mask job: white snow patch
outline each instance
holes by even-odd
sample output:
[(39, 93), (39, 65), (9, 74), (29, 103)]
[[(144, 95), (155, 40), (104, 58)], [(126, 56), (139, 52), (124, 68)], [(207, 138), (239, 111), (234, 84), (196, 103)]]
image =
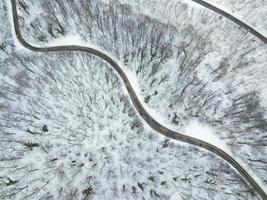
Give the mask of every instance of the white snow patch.
[(63, 46), (70, 45), (77, 45), (84, 46), (85, 44), (81, 37), (79, 35), (75, 34), (73, 34), (69, 33), (69, 34), (64, 36), (64, 37), (57, 38), (52, 40), (48, 42), (47, 42), (45, 46), (49, 47), (52, 46), (60, 46), (65, 45)]
[(196, 121), (191, 121), (185, 128), (186, 135), (187, 135), (209, 143), (214, 145), (214, 146), (218, 147), (228, 153), (230, 153), (231, 152), (224, 141), (217, 137), (216, 130), (215, 130), (209, 126), (201, 123), (195, 120)]

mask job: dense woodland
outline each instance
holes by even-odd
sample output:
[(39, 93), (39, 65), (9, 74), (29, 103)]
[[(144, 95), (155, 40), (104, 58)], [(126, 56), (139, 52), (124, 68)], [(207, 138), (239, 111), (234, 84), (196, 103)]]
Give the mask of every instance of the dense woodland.
[[(237, 174), (225, 162), (214, 155), (193, 146), (171, 141), (146, 128), (131, 104), (120, 80), (110, 67), (101, 60), (83, 53), (38, 54), (22, 52), (16, 53), (8, 29), (7, 8), (3, 0), (0, 5), (5, 12), (1, 12), (1, 26), (6, 27), (0, 35), (1, 40), (0, 53), (1, 58), (0, 79), (1, 136), (0, 141), (1, 154), (0, 195), (5, 199), (172, 199), (257, 199), (239, 178)], [(264, 93), (266, 86), (266, 76), (267, 50), (266, 46), (239, 27), (209, 11), (193, 7), (182, 1), (145, 2), (109, 1), (68, 0), (64, 1), (52, 0), (46, 1), (18, 0), (21, 29), (25, 38), (31, 44), (42, 45), (72, 34), (80, 35), (84, 41), (98, 46), (121, 60), (138, 78), (144, 102), (154, 109), (173, 124), (182, 129), (195, 120), (215, 128), (217, 136), (226, 142), (236, 156), (248, 164), (257, 175), (265, 181), (267, 172), (266, 164), (267, 128)]]
[[(53, 0), (44, 3), (40, 1), (18, 1), (20, 8), (21, 23), (25, 38), (34, 43), (42, 45), (57, 38), (61, 38), (70, 34), (78, 34), (88, 43), (97, 45), (118, 58), (135, 73), (138, 78), (144, 101), (172, 123), (177, 125), (181, 129), (192, 121), (196, 120), (208, 125), (217, 130), (217, 135), (230, 147), (234, 154), (250, 166), (259, 177), (267, 177), (266, 158), (267, 147), (266, 94), (266, 83), (267, 46), (252, 36), (245, 30), (213, 12), (182, 1), (171, 1), (131, 2), (115, 0), (109, 1), (77, 1), (67, 0), (66, 2)], [(38, 12), (31, 12), (38, 8)]]
[(0, 122), (1, 126), (0, 139), (0, 193), (2, 199), (128, 199), (223, 199), (226, 195), (228, 199), (258, 199), (229, 165), (215, 155), (193, 146), (171, 141), (146, 128), (130, 103), (127, 94), (123, 92), (123, 85), (114, 73), (112, 68), (97, 58), (81, 53), (40, 54), (24, 53), (24, 55), (13, 53), (10, 57), (1, 62), (0, 78), (1, 76), (0, 99), (1, 115)]

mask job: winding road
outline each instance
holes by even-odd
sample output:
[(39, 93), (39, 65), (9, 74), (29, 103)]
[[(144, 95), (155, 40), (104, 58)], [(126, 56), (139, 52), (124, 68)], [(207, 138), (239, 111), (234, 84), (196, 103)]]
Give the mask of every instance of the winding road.
[(12, 11), (14, 27), (15, 33), (17, 38), (22, 45), (26, 48), (32, 51), (37, 52), (51, 52), (74, 51), (85, 52), (96, 56), (104, 60), (112, 66), (116, 70), (120, 77), (123, 81), (126, 87), (131, 100), (135, 107), (138, 112), (142, 117), (154, 130), (163, 135), (167, 137), (172, 139), (181, 141), (204, 148), (205, 149), (212, 152), (225, 160), (235, 168), (242, 176), (247, 183), (260, 195), (263, 200), (267, 200), (267, 195), (258, 183), (252, 177), (233, 157), (214, 145), (208, 143), (192, 137), (173, 131), (164, 126), (160, 124), (151, 116), (149, 114), (142, 105), (132, 86), (125, 73), (122, 69), (114, 60), (104, 53), (97, 50), (93, 48), (83, 46), (73, 45), (64, 46), (44, 47), (37, 47), (33, 46), (24, 40), (20, 32), (19, 23), (16, 4), (16, 0), (11, 0)]
[(247, 24), (246, 24), (237, 18), (226, 12), (217, 7), (206, 2), (202, 0), (190, 0), (205, 7), (223, 16), (228, 19), (237, 24), (245, 29), (253, 35), (262, 41), (266, 44), (267, 44), (267, 38), (256, 30)]

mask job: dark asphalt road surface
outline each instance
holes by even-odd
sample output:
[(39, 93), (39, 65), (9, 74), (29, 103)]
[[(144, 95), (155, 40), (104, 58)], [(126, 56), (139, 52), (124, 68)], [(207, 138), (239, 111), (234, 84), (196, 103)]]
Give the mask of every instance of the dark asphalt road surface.
[(24, 40), (21, 34), (19, 27), (19, 23), (16, 5), (16, 0), (11, 0), (12, 7), (12, 11), (14, 27), (16, 35), (20, 43), (26, 48), (32, 51), (37, 52), (54, 52), (73, 51), (86, 52), (94, 55), (104, 60), (112, 66), (116, 71), (119, 75), (123, 81), (127, 89), (129, 95), (136, 109), (141, 116), (154, 130), (163, 135), (169, 138), (187, 143), (198, 146), (207, 150), (219, 156), (225, 160), (235, 168), (242, 176), (247, 183), (260, 195), (263, 200), (267, 200), (267, 195), (261, 187), (241, 165), (230, 155), (221, 149), (213, 145), (195, 138), (173, 131), (164, 126), (160, 124), (150, 116), (148, 112), (144, 108), (138, 98), (131, 84), (126, 75), (122, 69), (114, 60), (104, 53), (92, 48), (88, 47), (72, 45), (66, 46), (42, 47), (37, 47), (33, 46)]

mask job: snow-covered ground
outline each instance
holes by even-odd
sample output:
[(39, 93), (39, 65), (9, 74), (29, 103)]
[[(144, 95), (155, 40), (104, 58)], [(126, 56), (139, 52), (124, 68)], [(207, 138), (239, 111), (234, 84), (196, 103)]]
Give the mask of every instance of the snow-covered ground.
[(258, 199), (244, 184), (233, 169), (221, 159), (214, 155), (193, 146), (171, 141), (144, 127), (142, 123), (129, 102), (127, 93), (122, 92), (122, 84), (113, 72), (112, 68), (99, 59), (83, 53), (33, 54), (22, 52), (18, 54), (14, 53), (10, 57), (1, 61), (0, 76), (1, 103), (0, 166), (0, 194), (3, 199), (95, 199), (194, 199)]
[[(1, 135), (2, 171), (0, 187), (2, 194), (18, 192), (18, 199), (35, 192), (33, 199), (51, 195), (55, 198), (67, 199), (60, 194), (75, 195), (79, 198), (93, 191), (93, 199), (142, 199), (159, 199), (158, 194), (163, 199), (250, 199), (257, 198), (250, 194), (231, 169), (220, 159), (209, 153), (189, 145), (169, 141), (147, 128), (136, 114), (123, 87), (111, 70), (101, 61), (88, 55), (67, 53), (55, 54), (36, 54), (25, 52), (23, 57), (20, 53), (1, 57), (1, 102), (3, 111), (1, 115)], [(219, 144), (227, 144), (236, 156), (245, 162), (265, 182), (266, 173), (266, 104), (263, 100), (266, 86), (266, 46), (243, 30), (226, 20), (200, 7), (181, 1), (124, 1), (124, 6), (118, 1), (82, 1), (63, 4), (59, 1), (50, 0), (44, 3), (40, 1), (19, 1), (21, 28), (27, 41), (37, 45), (70, 44), (75, 43), (93, 45), (118, 58), (137, 82), (142, 100), (146, 103), (148, 108), (162, 119), (184, 132), (211, 142), (211, 138)], [(8, 45), (12, 44), (8, 31), (0, 34), (1, 38), (9, 38)], [(9, 26), (5, 15), (1, 15), (5, 27)], [(82, 156), (90, 152), (88, 159)], [(159, 166), (166, 171), (158, 171)]]
[(83, 0), (64, 4), (60, 1), (50, 0), (45, 3), (38, 1), (23, 0), (19, 2), (21, 27), (26, 40), (37, 45), (45, 45), (58, 38), (63, 38), (69, 35), (79, 35), (86, 43), (95, 45), (116, 57), (136, 75), (143, 100), (151, 108), (163, 118), (171, 123), (181, 130), (188, 130), (195, 123), (208, 128), (230, 148), (234, 155), (244, 161), (261, 178), (263, 182), (267, 182), (267, 169), (266, 165), (267, 141), (266, 98), (267, 52), (266, 44), (264, 44), (245, 30), (217, 14), (190, 1), (149, 1), (145, 0), (131, 1), (122, 0), (106, 1), (89, 1)]

